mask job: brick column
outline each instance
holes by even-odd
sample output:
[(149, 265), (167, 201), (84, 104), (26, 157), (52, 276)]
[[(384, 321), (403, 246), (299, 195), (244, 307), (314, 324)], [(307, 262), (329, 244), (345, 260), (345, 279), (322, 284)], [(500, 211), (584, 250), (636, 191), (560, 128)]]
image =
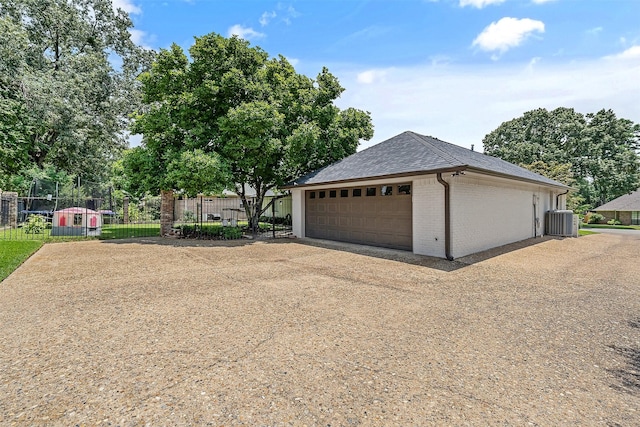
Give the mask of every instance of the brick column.
[(161, 200), (160, 223), (161, 228), (160, 232), (162, 237), (170, 236), (173, 225), (174, 217), (174, 196), (173, 191), (169, 190), (161, 190)]
[(2, 199), (8, 202), (8, 220), (7, 225), (12, 228), (17, 228), (18, 216), (18, 192), (2, 192)]

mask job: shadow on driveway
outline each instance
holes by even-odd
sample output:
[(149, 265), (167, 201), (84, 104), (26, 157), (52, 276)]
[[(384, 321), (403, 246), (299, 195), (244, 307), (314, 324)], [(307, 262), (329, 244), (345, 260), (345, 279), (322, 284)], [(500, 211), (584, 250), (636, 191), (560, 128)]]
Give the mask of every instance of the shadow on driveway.
[[(609, 345), (609, 348), (616, 352), (617, 355), (624, 357), (626, 364), (622, 369), (611, 370), (610, 372), (618, 378), (621, 383), (613, 387), (621, 391), (632, 394), (640, 394), (640, 347), (627, 346)], [(637, 330), (640, 330), (640, 318), (638, 318), (629, 322), (629, 326)]]
[(450, 261), (440, 258), (414, 254), (413, 252), (350, 243), (308, 238), (292, 238), (257, 240), (246, 239), (230, 240), (206, 240), (163, 238), (159, 237), (137, 238), (114, 240), (105, 240), (104, 243), (112, 244), (136, 243), (180, 247), (239, 247), (256, 244), (262, 244), (277, 245), (294, 243), (340, 251), (421, 266), (447, 272), (451, 272), (499, 256), (551, 240), (561, 240), (565, 238), (553, 236), (545, 236), (525, 240), (494, 248)]

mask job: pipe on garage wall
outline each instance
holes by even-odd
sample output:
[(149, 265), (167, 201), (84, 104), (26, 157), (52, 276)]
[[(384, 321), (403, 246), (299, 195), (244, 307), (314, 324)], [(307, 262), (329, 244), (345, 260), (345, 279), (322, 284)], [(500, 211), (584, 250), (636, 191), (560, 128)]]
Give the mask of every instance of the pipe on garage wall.
[(453, 261), (453, 257), (451, 254), (451, 240), (450, 201), (450, 187), (448, 183), (442, 178), (442, 173), (437, 173), (437, 181), (444, 186), (444, 196), (445, 218), (445, 250), (446, 260)]
[(569, 189), (564, 192), (565, 193), (560, 193), (556, 195), (556, 210), (560, 209), (559, 208), (559, 198), (560, 196), (568, 194), (568, 193), (570, 190)]

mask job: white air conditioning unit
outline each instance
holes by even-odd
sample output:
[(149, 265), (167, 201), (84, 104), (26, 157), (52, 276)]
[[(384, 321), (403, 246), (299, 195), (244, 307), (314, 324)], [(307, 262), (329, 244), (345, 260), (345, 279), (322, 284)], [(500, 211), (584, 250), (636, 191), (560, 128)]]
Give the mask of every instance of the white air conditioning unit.
[(573, 211), (567, 210), (555, 210), (553, 211), (547, 211), (545, 217), (545, 234), (555, 236), (574, 237), (578, 237), (578, 216), (573, 213)]

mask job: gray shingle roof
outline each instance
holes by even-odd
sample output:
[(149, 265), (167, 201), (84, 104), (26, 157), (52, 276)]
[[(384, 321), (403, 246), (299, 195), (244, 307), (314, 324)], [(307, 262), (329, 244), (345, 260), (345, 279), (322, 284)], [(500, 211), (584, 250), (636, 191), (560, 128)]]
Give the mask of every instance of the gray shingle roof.
[(621, 196), (609, 202), (594, 209), (596, 211), (640, 211), (640, 188), (632, 193)]
[(495, 157), (474, 151), (427, 136), (420, 135), (409, 130), (401, 134), (354, 154), (326, 167), (313, 172), (295, 180), (289, 187), (301, 185), (311, 185), (400, 175), (421, 174), (458, 168), (544, 184), (569, 189), (565, 185)]

